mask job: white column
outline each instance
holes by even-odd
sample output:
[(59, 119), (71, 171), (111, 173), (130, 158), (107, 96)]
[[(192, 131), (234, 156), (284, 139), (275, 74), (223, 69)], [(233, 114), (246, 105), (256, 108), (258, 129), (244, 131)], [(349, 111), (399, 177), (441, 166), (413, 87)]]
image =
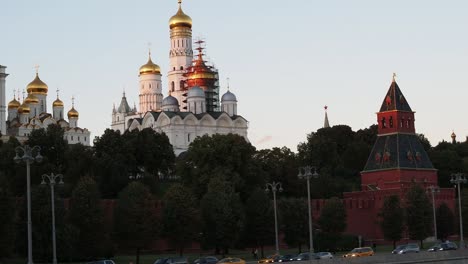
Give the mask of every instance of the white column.
[(6, 66), (4, 66), (0, 65), (0, 132), (2, 135), (6, 135), (6, 96), (5, 92), (6, 88), (6, 77), (9, 75), (5, 73)]

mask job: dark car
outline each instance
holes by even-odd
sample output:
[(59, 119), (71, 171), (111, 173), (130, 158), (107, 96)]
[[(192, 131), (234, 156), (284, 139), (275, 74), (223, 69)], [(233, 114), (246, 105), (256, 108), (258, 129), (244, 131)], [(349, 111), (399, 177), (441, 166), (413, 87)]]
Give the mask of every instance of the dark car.
[(174, 257), (172, 258), (162, 258), (158, 259), (153, 263), (156, 264), (188, 264), (188, 262), (187, 258), (183, 257)]
[(428, 249), (429, 252), (445, 251), (448, 250), (457, 250), (457, 248), (458, 248), (456, 244), (452, 242), (445, 242), (443, 243), (437, 244)]
[(316, 254), (312, 253), (312, 258), (310, 258), (310, 256), (308, 252), (304, 253), (301, 253), (294, 258), (294, 261), (300, 261), (312, 259), (315, 259), (315, 255)]
[(218, 258), (217, 258), (213, 256), (209, 256), (205, 257), (201, 257), (198, 259), (194, 260), (193, 264), (215, 264), (219, 261)]
[(420, 248), (417, 244), (413, 243), (409, 243), (411, 244), (406, 244), (397, 246), (392, 252), (392, 254), (398, 254), (415, 253), (419, 253), (420, 249)]
[(277, 261), (280, 262), (287, 262), (294, 261), (295, 256), (296, 257), (295, 255), (287, 254), (288, 255), (284, 255), (280, 256), (279, 260)]
[(96, 261), (89, 262), (86, 264), (114, 264), (116, 263), (112, 260), (100, 260)]

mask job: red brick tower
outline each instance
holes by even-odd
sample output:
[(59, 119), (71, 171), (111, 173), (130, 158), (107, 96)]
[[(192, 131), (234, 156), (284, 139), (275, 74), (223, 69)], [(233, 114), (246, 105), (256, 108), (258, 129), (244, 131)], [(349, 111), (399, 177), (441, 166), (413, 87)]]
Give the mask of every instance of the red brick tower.
[[(437, 171), (433, 166), (415, 131), (414, 113), (393, 77), (392, 82), (384, 99), (379, 112), (377, 113), (378, 131), (377, 139), (374, 145), (364, 169), (361, 173), (361, 191), (349, 193), (344, 193), (344, 203), (347, 209), (348, 217), (348, 233), (359, 235), (374, 241), (384, 239), (380, 230), (378, 215), (383, 205), (385, 198), (392, 195), (399, 195), (404, 204), (405, 193), (413, 183), (419, 184), (424, 188), (431, 186), (438, 186), (437, 179)], [(436, 194), (436, 207), (444, 201), (450, 208), (454, 209), (455, 194), (453, 189), (441, 189), (440, 193)]]

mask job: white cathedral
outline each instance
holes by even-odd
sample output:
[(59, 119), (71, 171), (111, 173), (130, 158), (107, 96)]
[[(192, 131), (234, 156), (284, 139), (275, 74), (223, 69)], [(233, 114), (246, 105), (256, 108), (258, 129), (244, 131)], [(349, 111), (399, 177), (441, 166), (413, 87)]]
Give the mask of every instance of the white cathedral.
[(139, 111), (135, 107), (131, 108), (124, 93), (119, 106), (113, 108), (111, 128), (122, 133), (127, 130), (141, 130), (145, 128), (151, 128), (158, 132), (164, 132), (168, 137), (176, 155), (186, 151), (189, 145), (197, 136), (234, 133), (242, 136), (247, 140), (248, 121), (237, 113), (237, 97), (228, 90), (219, 100), (218, 72), (214, 67), (207, 64), (203, 57), (202, 41), (198, 41), (198, 53), (195, 59), (192, 47), (192, 19), (182, 11), (180, 0), (178, 12), (169, 20), (171, 46), (170, 53), (170, 68), (168, 72), (169, 95), (163, 99), (160, 67), (151, 61), (151, 53), (147, 63), (140, 67), (139, 74)]
[[(64, 103), (59, 99), (58, 92), (56, 100), (52, 104), (52, 113), (47, 113), (47, 101), (48, 87), (39, 77), (38, 71), (34, 80), (27, 85), (27, 97), (23, 99), (21, 104), (20, 98), (16, 99), (14, 94), (12, 100), (6, 105), (5, 91), (6, 87), (6, 78), (8, 75), (5, 71), (6, 67), (0, 65), (0, 130), (3, 140), (7, 140), (11, 136), (15, 137), (21, 142), (25, 142), (32, 131), (36, 129), (46, 128), (51, 124), (56, 124), (60, 126), (64, 129), (64, 138), (70, 144), (75, 144), (80, 143), (87, 146), (90, 146), (90, 133), (87, 129), (78, 127), (79, 112), (74, 108), (74, 101), (71, 108), (67, 113), (68, 121), (64, 120)], [(8, 111), (8, 117), (6, 120), (6, 108)]]

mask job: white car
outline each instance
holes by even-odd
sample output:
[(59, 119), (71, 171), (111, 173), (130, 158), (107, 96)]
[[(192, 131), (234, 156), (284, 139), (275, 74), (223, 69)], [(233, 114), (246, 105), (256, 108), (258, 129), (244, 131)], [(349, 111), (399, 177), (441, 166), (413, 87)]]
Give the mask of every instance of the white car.
[(333, 259), (333, 255), (329, 252), (317, 252), (319, 253), (315, 253), (315, 259)]

